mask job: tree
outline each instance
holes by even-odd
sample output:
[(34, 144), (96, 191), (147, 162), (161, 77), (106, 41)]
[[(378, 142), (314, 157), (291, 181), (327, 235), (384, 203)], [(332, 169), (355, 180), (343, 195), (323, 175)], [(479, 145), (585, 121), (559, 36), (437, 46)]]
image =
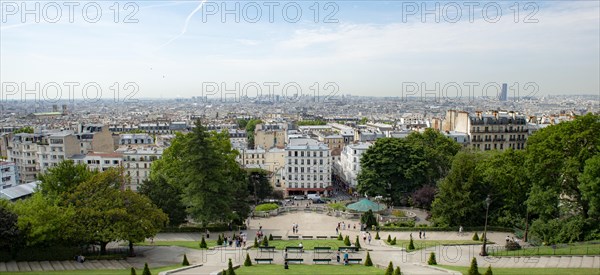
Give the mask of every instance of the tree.
[(170, 147), (165, 150), (162, 158), (153, 163), (151, 175), (152, 179), (161, 175), (171, 184), (181, 190), (181, 198), (189, 214), (196, 220), (206, 225), (212, 222), (228, 222), (235, 221), (239, 223), (244, 220), (249, 212), (249, 205), (247, 201), (239, 198), (247, 198), (247, 179), (245, 171), (239, 167), (235, 159), (238, 154), (236, 150), (232, 149), (227, 132), (208, 132), (198, 119), (194, 129), (188, 134), (177, 134)]
[(478, 270), (478, 266), (477, 261), (475, 257), (473, 257), (471, 263), (470, 267), (467, 273), (469, 275), (480, 275), (479, 271)]
[(117, 221), (114, 223), (114, 227), (119, 230), (119, 239), (126, 240), (129, 242), (129, 248), (130, 256), (135, 256), (133, 243), (143, 241), (147, 238), (154, 237), (168, 222), (168, 216), (164, 213), (145, 196), (129, 190), (124, 191), (119, 191), (119, 197), (123, 202), (122, 207), (124, 208), (126, 216), (123, 220)]
[(130, 270), (130, 275), (136, 275), (136, 271), (134, 267), (131, 267)]
[(433, 201), (435, 197), (435, 194), (437, 190), (434, 185), (425, 185), (420, 188), (416, 190), (411, 194), (410, 203), (413, 207), (421, 208), (429, 210)]
[(430, 255), (429, 259), (428, 260), (428, 265), (437, 265), (436, 256), (434, 252), (433, 251)]
[(252, 120), (248, 121), (245, 128), (247, 133), (248, 141), (248, 146), (253, 149), (255, 145), (254, 140), (254, 135), (255, 129), (257, 124), (262, 124), (263, 122), (259, 119), (250, 119)]
[(344, 239), (344, 245), (349, 246), (351, 245), (351, 243), (349, 239), (349, 237), (347, 234), (346, 237)]
[(367, 253), (364, 265), (367, 266), (373, 266), (373, 265), (369, 252), (367, 252)]
[(394, 264), (390, 261), (387, 268), (385, 272), (385, 275), (392, 275), (394, 271), (393, 265)]
[(182, 265), (183, 266), (189, 266), (190, 264), (187, 258), (186, 254), (184, 254)]
[(18, 248), (22, 243), (22, 235), (19, 229), (18, 224), (18, 215), (13, 212), (8, 208), (9, 206), (8, 201), (2, 199), (0, 202), (0, 250), (5, 251), (9, 251), (13, 257), (14, 256)]
[(13, 134), (26, 133), (33, 134), (34, 132), (34, 131), (33, 127), (29, 126), (24, 126), (26, 127), (22, 127), (14, 131)]
[(146, 264), (145, 262), (143, 271), (142, 275), (151, 275), (151, 273), (147, 263)]
[(412, 236), (412, 234), (410, 234), (410, 239), (409, 244), (407, 249), (410, 250), (414, 250), (415, 248)]
[(229, 258), (228, 264), (227, 275), (235, 275), (235, 273), (232, 262), (231, 258)]
[(486, 275), (493, 275), (492, 268), (491, 270), (491, 265), (489, 265), (485, 273), (483, 274)]
[(401, 271), (399, 266), (397, 266), (392, 275), (401, 275)]
[(244, 262), (244, 266), (252, 266), (252, 262), (250, 258), (249, 254), (246, 254), (246, 258)]
[(175, 185), (169, 184), (164, 176), (159, 174), (152, 178), (143, 181), (137, 191), (141, 194), (145, 195), (169, 217), (169, 226), (177, 226), (185, 222), (187, 216), (185, 206), (182, 202), (181, 198), (182, 192)]
[(367, 230), (373, 226), (377, 226), (378, 225), (377, 220), (371, 209), (368, 210), (368, 211), (364, 213), (361, 217), (361, 223), (365, 225)]
[(423, 147), (425, 155), (425, 159), (427, 163), (427, 167), (423, 171), (426, 177), (426, 184), (431, 185), (435, 185), (438, 180), (446, 176), (450, 170), (453, 157), (459, 152), (461, 148), (460, 144), (438, 131), (432, 128), (426, 128), (423, 133), (415, 132), (406, 137), (407, 142), (419, 145)]
[(368, 118), (366, 117), (362, 117), (358, 122), (359, 125), (364, 125), (368, 122)]
[(200, 248), (204, 248), (204, 249), (208, 248), (207, 245), (206, 241), (205, 240), (203, 236), (201, 239), (201, 241), (199, 245)]
[[(256, 195), (256, 200), (261, 201), (272, 196), (273, 194), (273, 187), (269, 180), (269, 173), (271, 172), (265, 170), (256, 168), (257, 169), (247, 169), (248, 181), (248, 193), (252, 195), (252, 196)], [(254, 191), (256, 187), (256, 192)]]
[(88, 170), (87, 165), (83, 164), (76, 164), (71, 160), (66, 160), (61, 162), (55, 167), (48, 168), (47, 172), (38, 176), (38, 178), (41, 182), (38, 188), (45, 196), (60, 203), (62, 203), (68, 195), (72, 193), (77, 187), (77, 186), (93, 177), (98, 172), (92, 172)]

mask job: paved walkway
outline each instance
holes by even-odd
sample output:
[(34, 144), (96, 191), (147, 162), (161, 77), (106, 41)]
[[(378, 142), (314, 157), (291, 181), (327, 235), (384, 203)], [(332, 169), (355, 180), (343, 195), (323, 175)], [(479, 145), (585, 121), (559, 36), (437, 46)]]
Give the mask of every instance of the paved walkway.
[[(374, 263), (383, 267), (392, 261), (395, 266), (400, 266), (404, 274), (410, 275), (429, 274), (457, 274), (450, 271), (432, 268), (426, 265), (430, 253), (435, 251), (438, 264), (464, 266), (469, 266), (471, 259), (476, 256), (480, 267), (514, 267), (537, 268), (549, 267), (564, 268), (593, 268), (600, 269), (600, 256), (504, 257), (479, 257), (480, 245), (450, 246), (438, 246), (412, 252), (405, 252), (399, 247), (388, 246), (383, 240), (374, 240), (369, 244), (361, 243), (362, 248), (368, 250)], [(0, 271), (39, 271), (89, 269), (125, 269), (131, 267), (142, 268), (145, 262), (152, 267), (180, 264), (185, 253), (192, 264), (202, 264), (202, 266), (175, 273), (177, 274), (213, 274), (226, 268), (229, 257), (234, 264), (242, 264), (247, 254), (253, 259), (257, 257), (266, 257), (273, 258), (275, 264), (283, 264), (283, 250), (269, 253), (238, 248), (220, 248), (208, 250), (199, 250), (180, 247), (157, 247), (142, 246), (135, 248), (138, 256), (120, 261), (87, 261), (82, 264), (72, 261), (16, 262), (0, 263)], [(261, 225), (265, 235), (282, 236), (285, 240), (290, 236), (334, 236), (337, 223), (343, 221), (338, 218), (322, 214), (299, 212), (268, 218), (258, 218), (250, 221), (250, 229), (246, 231), (249, 236), (249, 244), (253, 244), (253, 237)], [(154, 241), (200, 241), (201, 233), (162, 233), (155, 236)], [(472, 232), (465, 232), (461, 237), (455, 232), (426, 232), (427, 240), (471, 240)], [(312, 250), (300, 254), (288, 253), (289, 257), (302, 258), (305, 264), (313, 264), (312, 258), (332, 258), (335, 265), (335, 253), (320, 253), (316, 256)], [(418, 231), (413, 232), (380, 232), (380, 237), (385, 240), (388, 234), (392, 237), (405, 240), (409, 238), (409, 234), (413, 233), (413, 238), (418, 240)], [(507, 234), (502, 232), (488, 232), (488, 238), (495, 243), (503, 243)], [(361, 233), (353, 228), (341, 231), (343, 235), (349, 235), (351, 240)], [(292, 223), (299, 223), (299, 234), (292, 234)], [(352, 255), (357, 258), (365, 258), (367, 252), (363, 250)], [(346, 224), (357, 224), (357, 220), (345, 220)], [(218, 232), (211, 232), (211, 239), (217, 238)]]

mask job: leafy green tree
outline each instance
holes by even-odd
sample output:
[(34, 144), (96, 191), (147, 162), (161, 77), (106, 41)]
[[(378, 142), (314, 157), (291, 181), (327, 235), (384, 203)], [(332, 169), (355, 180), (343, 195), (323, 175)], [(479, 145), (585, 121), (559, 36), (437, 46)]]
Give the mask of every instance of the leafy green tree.
[(154, 237), (168, 222), (168, 216), (164, 213), (145, 196), (134, 192), (130, 190), (119, 191), (119, 197), (123, 202), (122, 206), (124, 209), (126, 214), (125, 219), (114, 223), (115, 228), (119, 230), (119, 239), (126, 240), (129, 242), (129, 251), (131, 256), (135, 256), (133, 243), (143, 241), (147, 238)]
[(392, 275), (394, 271), (393, 265), (394, 264), (390, 261), (387, 268), (385, 272), (385, 275)]
[(186, 254), (184, 254), (183, 263), (182, 261), (182, 266), (189, 266), (190, 264), (187, 258)]
[(237, 119), (237, 124), (240, 129), (245, 129), (249, 121), (250, 120), (242, 119)]
[(427, 166), (424, 171), (426, 178), (425, 183), (429, 185), (435, 185), (438, 180), (446, 176), (450, 170), (453, 157), (460, 151), (461, 145), (456, 142), (442, 133), (432, 128), (427, 128), (423, 133), (415, 132), (406, 137), (407, 142), (420, 145), (424, 148), (425, 154), (425, 158), (427, 162)]
[[(261, 169), (247, 169), (248, 177), (248, 193), (253, 196), (256, 194), (257, 198), (256, 198), (259, 202), (267, 198), (272, 197), (273, 193), (273, 187), (269, 180), (269, 173), (271, 172)], [(255, 187), (256, 189), (256, 193), (255, 192)]]
[(25, 126), (25, 127), (20, 128), (14, 131), (13, 134), (26, 133), (33, 134), (34, 132), (34, 131), (33, 127), (29, 126)]
[(469, 275), (480, 275), (479, 271), (478, 270), (478, 266), (477, 261), (475, 257), (473, 257), (471, 263), (470, 267), (467, 273)]
[(600, 220), (598, 220), (600, 216), (600, 155), (597, 155), (587, 160), (586, 160), (583, 173), (579, 176), (579, 188), (582, 194), (582, 200), (588, 202), (587, 216), (593, 219), (595, 216), (597, 223), (595, 224), (600, 224)]
[(364, 213), (361, 217), (361, 223), (365, 225), (367, 229), (371, 228), (372, 226), (376, 226), (378, 225), (377, 220), (372, 210), (370, 208), (368, 211)]
[(61, 162), (55, 167), (48, 168), (47, 172), (38, 176), (38, 178), (41, 182), (38, 188), (44, 195), (52, 200), (55, 200), (63, 203), (67, 196), (73, 192), (77, 187), (77, 186), (93, 177), (97, 172), (88, 171), (87, 165), (83, 164), (76, 164), (71, 160), (66, 160)]
[(185, 222), (187, 216), (185, 206), (181, 199), (182, 192), (174, 185), (168, 183), (165, 177), (161, 175), (157, 175), (151, 179), (144, 180), (137, 191), (141, 194), (145, 195), (169, 217), (169, 226), (177, 226)]
[(0, 250), (5, 251), (9, 251), (13, 257), (19, 247), (23, 242), (23, 237), (19, 229), (18, 224), (18, 215), (13, 212), (9, 207), (9, 202), (0, 198)]
[(244, 266), (252, 266), (252, 262), (250, 258), (249, 254), (246, 254), (246, 258), (244, 262)]
[(255, 144), (254, 139), (254, 135), (255, 129), (257, 124), (262, 124), (263, 122), (259, 119), (251, 119), (246, 125), (245, 129), (246, 129), (248, 140), (248, 144), (250, 148), (254, 148)]
[[(573, 241), (597, 238), (600, 230), (597, 225), (600, 220), (597, 216), (590, 216), (590, 211), (598, 194), (589, 192), (597, 189), (591, 188), (597, 181), (592, 181), (592, 186), (587, 186), (590, 182), (585, 170), (594, 177), (594, 169), (586, 167), (588, 160), (593, 164), (597, 164), (596, 158), (600, 150), (600, 116), (590, 114), (578, 117), (573, 121), (561, 123), (547, 127), (538, 131), (527, 140), (525, 167), (532, 183), (527, 202), (528, 210), (534, 220), (542, 220), (538, 222), (533, 222), (531, 228), (532, 232), (537, 232), (552, 228), (545, 225), (557, 223), (562, 224), (556, 231), (549, 235), (554, 236), (552, 241), (561, 242)], [(544, 228), (535, 228), (540, 226)]]
[(373, 263), (370, 256), (369, 252), (367, 252), (367, 253), (364, 265), (367, 266), (373, 266)]
[(368, 118), (366, 117), (362, 117), (358, 122), (359, 125), (364, 125), (368, 122)]

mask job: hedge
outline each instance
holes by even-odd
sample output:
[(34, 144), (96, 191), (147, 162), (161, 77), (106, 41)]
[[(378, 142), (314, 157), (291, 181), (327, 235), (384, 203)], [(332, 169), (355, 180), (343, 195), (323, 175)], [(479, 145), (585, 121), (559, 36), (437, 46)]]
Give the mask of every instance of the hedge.
[[(229, 231), (229, 226), (226, 224), (214, 224), (216, 225), (202, 226), (191, 226), (171, 227), (167, 227), (163, 228), (160, 232), (165, 233), (188, 233), (197, 232), (204, 233), (207, 229), (211, 232), (216, 232)], [(237, 230), (238, 226), (242, 229), (246, 229), (245, 225), (234, 225), (231, 227), (235, 230)]]
[[(415, 227), (403, 227), (387, 226), (383, 226), (378, 229), (381, 231), (416, 231), (420, 230), (437, 232), (440, 231), (454, 231), (458, 232), (459, 227), (423, 227), (419, 226)], [(488, 226), (486, 231), (505, 232), (514, 232), (514, 229), (510, 228), (493, 226)], [(480, 227), (464, 227), (462, 231), (480, 231), (480, 232), (484, 231), (484, 227), (482, 226)]]
[(270, 211), (278, 209), (280, 207), (276, 204), (272, 203), (267, 203), (265, 204), (261, 204), (255, 207), (255, 211), (259, 212), (264, 211)]

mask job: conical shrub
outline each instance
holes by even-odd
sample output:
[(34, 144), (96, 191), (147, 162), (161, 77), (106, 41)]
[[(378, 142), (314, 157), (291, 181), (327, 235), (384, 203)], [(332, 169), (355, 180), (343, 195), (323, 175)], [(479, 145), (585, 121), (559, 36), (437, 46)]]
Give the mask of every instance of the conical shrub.
[(263, 240), (261, 244), (263, 246), (269, 246), (269, 243), (267, 237), (268, 236), (264, 236)]
[[(235, 275), (235, 273), (231, 259), (230, 257), (228, 264), (227, 275)], [(266, 239), (266, 236), (265, 237)]]
[(491, 265), (489, 265), (488, 268), (484, 274), (485, 275), (493, 275), (492, 268), (491, 270)]
[(271, 241), (273, 240), (273, 238), (272, 234), (269, 234), (269, 236), (268, 240)]
[(200, 248), (204, 248), (204, 249), (208, 248), (207, 245), (207, 244), (204, 237), (201, 238), (200, 246), (199, 244)]
[(433, 251), (430, 255), (429, 259), (428, 260), (428, 265), (437, 265), (436, 256), (434, 252)]
[(347, 234), (344, 240), (344, 244), (347, 246), (350, 246), (351, 244), (350, 239), (349, 241), (349, 237)]
[(467, 273), (469, 275), (480, 275), (480, 273), (478, 271), (478, 266), (477, 261), (475, 257), (473, 257), (471, 263), (470, 267)]
[(185, 253), (183, 258), (182, 265), (183, 266), (189, 266), (190, 264), (187, 258), (187, 257)]
[(133, 267), (131, 267), (130, 271), (130, 275), (137, 275), (136, 272), (135, 268)]
[(387, 243), (391, 243), (392, 242), (391, 235), (388, 235), (387, 239)]
[(375, 240), (380, 240), (380, 237), (377, 231), (376, 233)]
[(393, 263), (390, 261), (388, 266), (385, 272), (385, 275), (393, 275), (394, 270)]
[(392, 238), (392, 242), (391, 240), (390, 245), (396, 245), (397, 243), (396, 237), (395, 236), (393, 240)]
[(359, 238), (360, 237), (356, 236), (355, 245), (359, 250), (361, 248), (359, 240)]
[(344, 239), (341, 233), (339, 233), (337, 240), (343, 241)]
[(249, 254), (246, 254), (246, 258), (244, 262), (244, 266), (252, 266), (252, 264)]
[(401, 271), (399, 266), (397, 266), (393, 273), (393, 275), (401, 275)]
[(478, 232), (475, 232), (472, 238), (473, 241), (479, 241), (480, 239), (477, 233)]
[(415, 248), (412, 236), (412, 233), (410, 236), (409, 246), (408, 244), (408, 250), (414, 250)]
[(369, 252), (367, 252), (367, 253), (364, 265), (367, 266), (373, 266), (373, 265)]
[(151, 275), (151, 272), (150, 271), (147, 263), (145, 263), (142, 275)]

